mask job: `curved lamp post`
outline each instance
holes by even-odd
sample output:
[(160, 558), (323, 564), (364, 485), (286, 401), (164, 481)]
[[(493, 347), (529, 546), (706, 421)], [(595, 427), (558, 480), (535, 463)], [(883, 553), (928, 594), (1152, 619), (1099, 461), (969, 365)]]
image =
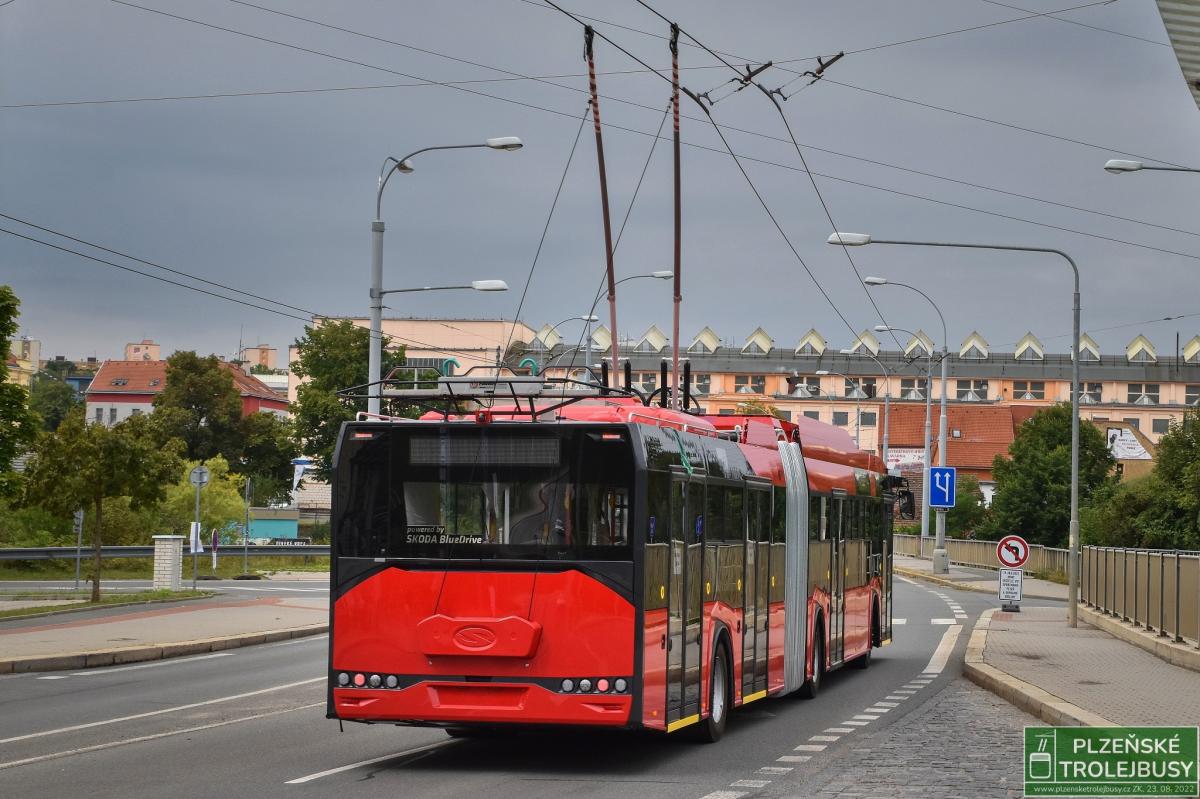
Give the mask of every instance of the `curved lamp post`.
[[(372, 385), (368, 393), (368, 412), (375, 415), (380, 414), (382, 346), (382, 296), (387, 293), (382, 290), (383, 270), (383, 237), (385, 226), (381, 218), (381, 207), (383, 192), (392, 174), (399, 172), (407, 174), (414, 171), (410, 159), (419, 154), (437, 150), (447, 150), (485, 148), (502, 151), (517, 151), (523, 146), (519, 137), (497, 137), (478, 144), (433, 146), (420, 149), (400, 159), (389, 157), (384, 160), (378, 181), (375, 218), (371, 225), (372, 235), (372, 264), (370, 296), (370, 329), (368, 383)], [(477, 288), (476, 290), (495, 290), (499, 289)]]
[(842, 349), (839, 353), (849, 356), (864, 355), (874, 361), (884, 373), (885, 379), (884, 410), (882, 444), (882, 454), (886, 473), (889, 448), (890, 410), (890, 399), (892, 370), (887, 367), (879, 358), (869, 352), (859, 353), (849, 349)]
[[(872, 243), (910, 246), (939, 247), (1045, 253), (1057, 255), (1066, 260), (1072, 270), (1074, 280), (1073, 303), (1072, 380), (1071, 392), (1072, 418), (1071, 467), (1068, 580), (1068, 622), (1071, 627), (1077, 626), (1077, 605), (1079, 585), (1079, 530), (1078, 507), (1079, 455), (1079, 359), (1078, 355), (1080, 335), (1080, 276), (1077, 264), (1067, 253), (1059, 249), (1026, 246), (873, 239), (869, 234), (835, 232), (828, 237), (828, 243), (849, 246), (862, 246)], [(944, 447), (938, 456), (944, 458)], [(936, 552), (934, 564), (936, 572)]]
[(1159, 166), (1149, 166), (1140, 161), (1117, 159), (1113, 159), (1106, 162), (1104, 170), (1112, 174), (1119, 174), (1130, 172), (1146, 170), (1159, 171), (1182, 172), (1200, 172), (1200, 169), (1181, 167)]
[(857, 381), (839, 372), (828, 370), (818, 370), (814, 373), (818, 376), (823, 376), (832, 375), (842, 377), (845, 381), (856, 383), (856, 410), (855, 443), (857, 448), (861, 449), (860, 438), (861, 419), (860, 398), (858, 395), (863, 393), (861, 381)]

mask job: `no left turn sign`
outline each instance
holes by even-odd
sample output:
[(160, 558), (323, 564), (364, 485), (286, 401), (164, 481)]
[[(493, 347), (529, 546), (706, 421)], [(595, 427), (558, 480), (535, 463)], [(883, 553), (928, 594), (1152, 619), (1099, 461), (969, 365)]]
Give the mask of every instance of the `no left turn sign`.
[(998, 559), (1001, 565), (1008, 568), (1019, 568), (1027, 561), (1029, 554), (1029, 545), (1022, 537), (1015, 535), (1007, 535), (998, 542), (996, 551)]

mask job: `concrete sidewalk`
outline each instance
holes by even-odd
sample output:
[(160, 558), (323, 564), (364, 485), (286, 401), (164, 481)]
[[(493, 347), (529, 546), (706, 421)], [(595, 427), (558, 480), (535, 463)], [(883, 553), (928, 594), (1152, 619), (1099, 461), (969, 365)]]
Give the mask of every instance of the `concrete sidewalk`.
[[(998, 572), (989, 573), (985, 570), (969, 568), (951, 565), (948, 574), (932, 574), (932, 561), (897, 554), (892, 557), (895, 573), (950, 587), (990, 594), (996, 597), (998, 590)], [(1067, 600), (1067, 586), (1061, 584), (1026, 576), (1023, 580), (1023, 594), (1027, 598)]]
[(134, 612), (80, 619), (78, 615), (52, 616), (42, 623), (0, 628), (0, 673), (70, 669), (158, 659), (206, 652), (323, 632), (327, 630), (328, 602), (325, 598), (262, 597), (242, 600), (216, 598), (205, 601), (193, 601)]
[(989, 610), (981, 618), (968, 645), (965, 674), (970, 679), (1051, 724), (1105, 726), (1193, 725), (1200, 717), (1200, 673), (1171, 664), (1142, 649), (1083, 622), (1082, 617), (1077, 628), (1067, 627), (1062, 608), (1026, 607), (1018, 614)]

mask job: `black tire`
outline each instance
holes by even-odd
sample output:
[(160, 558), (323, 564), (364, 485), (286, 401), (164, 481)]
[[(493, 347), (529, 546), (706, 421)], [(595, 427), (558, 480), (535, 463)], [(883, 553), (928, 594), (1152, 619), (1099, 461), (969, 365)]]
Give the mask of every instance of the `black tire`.
[(814, 661), (813, 672), (813, 677), (804, 683), (800, 688), (798, 692), (801, 698), (812, 699), (818, 696), (825, 671), (824, 632), (821, 624), (814, 627), (813, 657)]
[(475, 727), (449, 727), (444, 729), (449, 737), (457, 739), (468, 739), (492, 737), (496, 734), (495, 731), (489, 728)]
[(709, 700), (710, 715), (695, 726), (697, 739), (706, 743), (714, 743), (720, 740), (726, 728), (732, 695), (731, 690), (730, 665), (726, 647), (723, 643), (718, 643), (714, 653), (711, 674)]

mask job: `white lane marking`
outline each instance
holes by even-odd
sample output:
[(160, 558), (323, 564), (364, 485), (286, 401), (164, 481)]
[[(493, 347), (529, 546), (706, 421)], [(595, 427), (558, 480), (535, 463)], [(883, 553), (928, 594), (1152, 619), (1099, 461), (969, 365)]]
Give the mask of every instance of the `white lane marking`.
[(700, 799), (740, 799), (748, 794), (745, 792), (731, 791), (716, 791), (708, 794)]
[(747, 780), (743, 779), (731, 783), (731, 787), (762, 788), (771, 783), (771, 780)]
[(278, 710), (181, 729), (110, 742), (27, 758), (20, 760), (0, 763), (0, 770), (43, 761), (101, 750), (215, 728), (278, 715), (295, 711), (325, 706), (324, 701), (296, 707)]
[(328, 633), (312, 636), (306, 636), (273, 643), (260, 645), (260, 648), (265, 649), (319, 641), (328, 638)]
[(928, 679), (932, 679), (937, 677), (939, 673), (938, 672), (934, 672), (924, 671), (920, 676), (921, 678)]
[(765, 767), (760, 767), (756, 773), (771, 775), (783, 775), (791, 772), (795, 769), (792, 767), (767, 766)]
[(136, 665), (72, 672), (69, 676), (91, 676), (102, 675), (133, 670), (139, 670), (195, 661), (232, 656), (232, 652), (217, 653), (181, 658), (174, 658)]
[(941, 674), (952, 652), (957, 639), (963, 628), (958, 624), (947, 629), (933, 655), (924, 670), (924, 674)]
[(452, 739), (430, 744), (399, 752), (365, 760), (334, 768), (308, 775), (285, 782), (284, 784), (304, 784), (324, 777), (383, 762), (440, 748), (458, 742)]
[(882, 714), (890, 712), (890, 708), (874, 706), (865, 709), (865, 712), (872, 714)]
[(48, 676), (40, 676), (35, 679), (42, 680), (56, 680), (67, 679), (67, 675), (52, 675)]
[(905, 689), (898, 689), (894, 692), (897, 694), (909, 695), (913, 695), (917, 693), (917, 690)]
[(819, 752), (824, 751), (828, 746), (824, 744), (802, 744), (795, 747), (793, 751), (804, 752)]
[(902, 625), (906, 625), (907, 621), (907, 618), (894, 618), (892, 621), (893, 626)]
[(954, 625), (958, 622), (953, 618), (937, 618), (929, 620), (932, 625)]
[(854, 720), (867, 722), (877, 720), (880, 716), (876, 715), (862, 714), (858, 714), (853, 717)]
[(787, 755), (777, 758), (777, 762), (801, 763), (811, 760), (812, 756), (810, 755)]
[(244, 693), (141, 713), (94, 722), (81, 724), (1, 739), (0, 744), (4, 744), (52, 735), (103, 726), (216, 704), (222, 703), (305, 685), (326, 681), (327, 677), (318, 677)]
[(253, 587), (231, 586), (223, 586), (231, 591), (270, 592), (302, 592), (329, 593), (329, 587), (319, 588), (302, 588), (280, 587)]
[(862, 726), (866, 726), (870, 723), (869, 721), (855, 720), (848, 720), (842, 722), (843, 725)]
[(895, 579), (902, 581), (909, 584), (915, 585), (919, 584), (914, 580), (906, 577), (895, 575)]
[(916, 679), (911, 681), (910, 681), (909, 685), (923, 687), (929, 684), (933, 679)]
[(898, 706), (897, 702), (878, 701), (880, 702), (875, 703), (875, 707), (889, 708), (893, 708)]
[(841, 735), (814, 735), (809, 737), (809, 741), (820, 742), (826, 742), (828, 743), (835, 742), (840, 739)]
[(907, 696), (889, 695), (885, 696), (885, 700), (896, 701), (903, 701), (907, 699)]
[(826, 733), (831, 733), (844, 734), (854, 732), (854, 729), (851, 727), (830, 727), (823, 731)]

